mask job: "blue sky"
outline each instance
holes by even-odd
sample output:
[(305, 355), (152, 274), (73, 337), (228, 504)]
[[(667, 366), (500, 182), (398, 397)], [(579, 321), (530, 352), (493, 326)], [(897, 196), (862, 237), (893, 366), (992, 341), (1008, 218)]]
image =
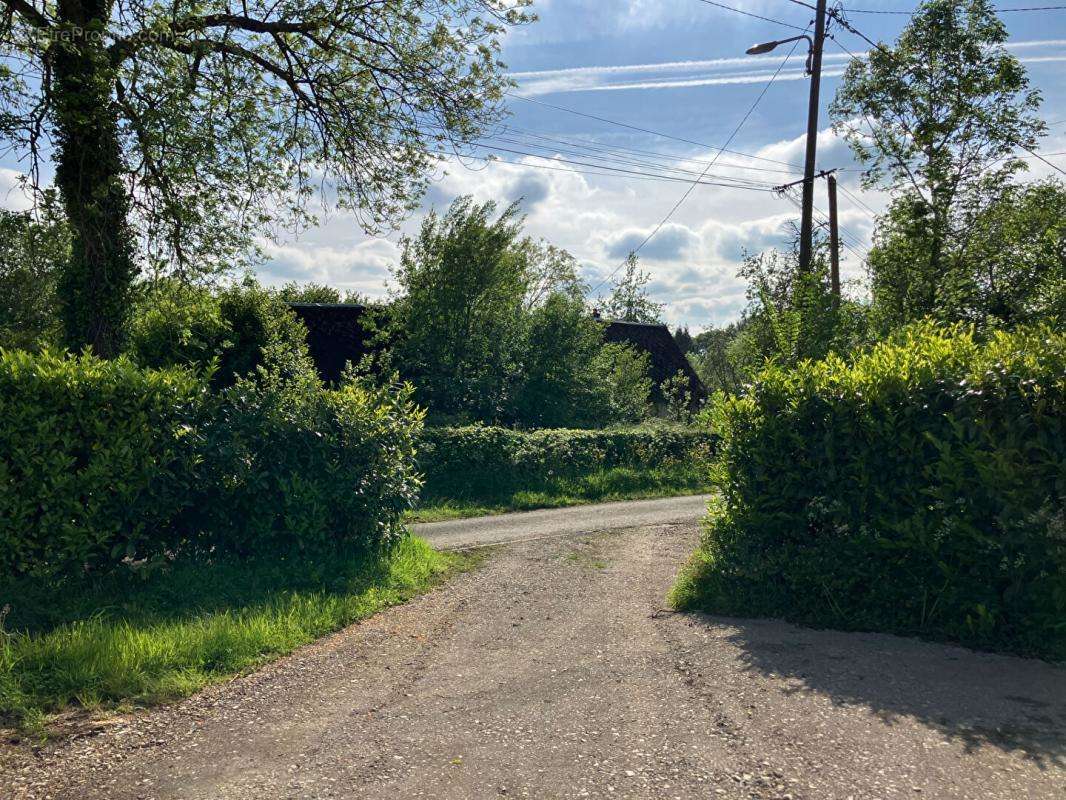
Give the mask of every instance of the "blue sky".
[[(591, 175), (594, 169), (548, 158), (598, 163), (582, 145), (611, 149), (614, 166), (682, 178), (701, 172), (746, 113), (788, 50), (747, 58), (743, 52), (751, 43), (795, 35), (799, 31), (731, 12), (697, 0), (542, 0), (534, 6), (541, 20), (507, 35), (503, 55), (524, 97), (656, 132), (646, 133), (521, 100), (509, 100), (511, 130), (492, 142), (500, 159), (521, 163), (450, 162), (425, 198), (424, 208), (443, 207), (459, 193), (506, 202), (523, 196), (529, 233), (569, 249), (579, 260), (586, 278), (594, 285), (608, 276), (628, 250), (643, 241), (690, 187), (685, 183), (618, 174)], [(697, 186), (641, 252), (642, 264), (653, 275), (652, 293), (667, 306), (668, 322), (699, 328), (735, 319), (744, 305), (744, 286), (735, 275), (742, 253), (781, 244), (786, 223), (798, 215), (793, 204), (768, 192), (722, 186)], [(352, 216), (336, 214), (298, 240), (266, 244), (271, 260), (258, 270), (267, 283), (313, 280), (384, 296), (389, 265), (396, 260), (398, 236), (417, 227), (421, 212), (388, 237), (365, 237)], [(792, 164), (801, 164), (808, 86), (803, 76), (802, 44), (737, 134), (729, 148), (764, 160), (722, 153), (705, 180), (764, 184), (794, 179)], [(1066, 123), (1066, 11), (1004, 14), (1014, 52), (1026, 64), (1033, 84), (1043, 92), (1045, 120)], [(851, 248), (845, 256), (845, 274), (858, 279), (872, 227), (871, 211), (881, 210), (886, 199), (880, 193), (860, 191), (856, 172), (841, 172), (841, 221)], [(855, 168), (846, 147), (832, 136), (825, 111), (847, 58), (842, 48), (827, 41), (819, 146), (821, 167)], [(723, 0), (726, 4), (803, 28), (812, 12), (786, 0)], [(908, 17), (851, 13), (848, 19), (871, 39), (892, 41)], [(890, 10), (913, 8), (915, 0), (863, 0), (856, 8)], [(1066, 124), (1054, 125), (1042, 152), (1066, 151)], [(856, 54), (867, 48), (861, 38), (837, 29), (839, 43)], [(1003, 8), (1040, 4), (1003, 0)], [(1051, 173), (1034, 161), (1033, 177)], [(506, 152), (502, 148), (540, 154), (541, 158)], [(1066, 154), (1048, 158), (1066, 168)]]

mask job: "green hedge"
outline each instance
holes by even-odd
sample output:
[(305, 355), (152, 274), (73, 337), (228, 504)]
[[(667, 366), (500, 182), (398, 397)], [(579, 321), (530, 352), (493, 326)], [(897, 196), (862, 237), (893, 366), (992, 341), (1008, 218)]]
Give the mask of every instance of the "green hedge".
[(104, 361), (86, 355), (69, 359), (48, 351), (36, 356), (22, 351), (0, 351), (0, 574), (103, 565), (124, 557), (149, 557), (175, 545), (172, 523), (189, 499), (197, 456), (188, 442), (200, 418), (205, 393), (201, 380), (185, 370), (141, 371), (126, 360)]
[(105, 362), (85, 354), (75, 358), (47, 352), (38, 355), (0, 350), (0, 574), (71, 572), (190, 552), (213, 556), (228, 551), (239, 555), (347, 544), (375, 546), (395, 540), (402, 532), (402, 513), (413, 501), (419, 485), (413, 456), (422, 416), (409, 403), (409, 389), (375, 388), (356, 382), (328, 391), (314, 378), (296, 369), (287, 377), (262, 372), (219, 393), (208, 389), (208, 376), (181, 370), (140, 370), (124, 358)]
[(601, 430), (550, 429), (530, 431), (475, 425), (476, 426), (425, 428), (419, 450), (419, 464), (425, 475), (426, 496), (456, 498), (475, 497), (521, 489), (535, 489), (557, 479), (580, 478), (598, 471), (619, 467), (647, 468), (689, 464), (693, 459), (708, 460), (715, 439), (705, 431), (673, 426), (649, 426)]
[(1046, 329), (997, 334), (983, 345), (964, 329), (941, 330), (922, 325), (847, 362), (834, 358), (788, 371), (772, 367), (763, 372), (745, 397), (720, 400), (710, 417), (722, 440), (715, 478), (723, 493), (709, 520), (702, 546), (674, 589), (676, 605), (747, 616), (777, 616), (818, 625), (922, 635), (983, 647), (1060, 658), (1066, 657), (1066, 386), (1066, 337)]

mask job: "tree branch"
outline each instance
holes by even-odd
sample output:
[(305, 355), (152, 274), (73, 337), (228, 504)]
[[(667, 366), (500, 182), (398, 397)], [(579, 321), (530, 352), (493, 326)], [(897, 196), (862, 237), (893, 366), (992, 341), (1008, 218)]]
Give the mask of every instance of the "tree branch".
[(42, 12), (38, 10), (26, 0), (1, 0), (4, 4), (11, 12), (19, 14), (27, 22), (34, 27), (43, 30), (47, 30), (52, 28), (52, 23)]

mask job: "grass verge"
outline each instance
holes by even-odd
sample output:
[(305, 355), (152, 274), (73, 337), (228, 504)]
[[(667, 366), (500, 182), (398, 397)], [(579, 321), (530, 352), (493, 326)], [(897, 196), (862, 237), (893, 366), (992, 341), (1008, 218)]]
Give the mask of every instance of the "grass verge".
[(532, 488), (519, 488), (489, 485), (483, 481), (458, 482), (448, 487), (427, 487), (420, 505), (408, 514), (409, 522), (430, 522), (544, 508), (565, 507), (592, 503), (686, 495), (712, 491), (707, 476), (708, 470), (702, 464), (697, 467), (678, 467), (651, 469), (613, 468), (575, 479), (557, 479)]
[(296, 558), (207, 565), (178, 563), (149, 574), (127, 572), (100, 579), (48, 585), (27, 580), (0, 585), (0, 605), (9, 608), (0, 638), (0, 721), (17, 727), (42, 730), (48, 715), (69, 708), (119, 708), (175, 699), (267, 662), (313, 640), (431, 588), (451, 574), (474, 566), (479, 555), (434, 552), (424, 541), (412, 537), (401, 542), (389, 556), (334, 555), (326, 559)]

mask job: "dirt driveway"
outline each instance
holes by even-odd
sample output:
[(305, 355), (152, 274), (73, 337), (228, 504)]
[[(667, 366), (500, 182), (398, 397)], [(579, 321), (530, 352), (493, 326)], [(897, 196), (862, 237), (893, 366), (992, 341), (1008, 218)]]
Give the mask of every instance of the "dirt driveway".
[(811, 631), (780, 623), (742, 621), (663, 613), (663, 595), (695, 539), (695, 526), (683, 524), (515, 544), (495, 551), (483, 567), (422, 598), (339, 633), (257, 673), (175, 705), (121, 720), (96, 735), (48, 747), (37, 753), (7, 752), (0, 768), (0, 795), (6, 797), (227, 799), (317, 798), (721, 798), (1066, 798), (1066, 671), (1046, 664), (881, 636)]

